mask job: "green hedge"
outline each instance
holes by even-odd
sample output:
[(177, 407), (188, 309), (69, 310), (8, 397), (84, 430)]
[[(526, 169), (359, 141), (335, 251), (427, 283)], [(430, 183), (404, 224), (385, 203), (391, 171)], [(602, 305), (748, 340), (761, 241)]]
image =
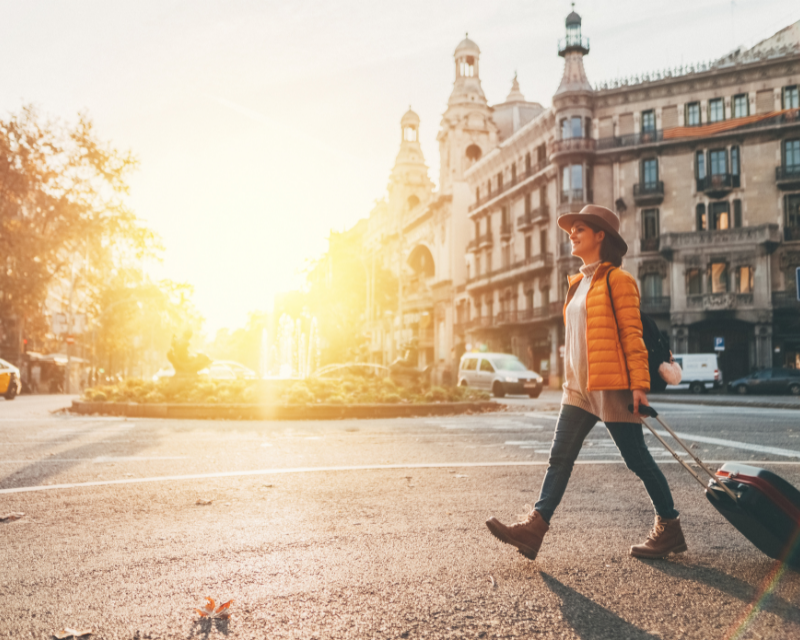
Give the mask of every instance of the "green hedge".
[(316, 403), (339, 404), (408, 403), (455, 402), (483, 400), (489, 398), (489, 393), (472, 388), (456, 387), (425, 387), (421, 385), (408, 386), (397, 384), (392, 378), (368, 378), (356, 376), (347, 376), (339, 378), (315, 378), (293, 381), (265, 381), (190, 379), (163, 379), (157, 382), (134, 379), (129, 379), (114, 385), (104, 385), (87, 389), (83, 395), (82, 400), (93, 402), (184, 403), (209, 404), (307, 404)]

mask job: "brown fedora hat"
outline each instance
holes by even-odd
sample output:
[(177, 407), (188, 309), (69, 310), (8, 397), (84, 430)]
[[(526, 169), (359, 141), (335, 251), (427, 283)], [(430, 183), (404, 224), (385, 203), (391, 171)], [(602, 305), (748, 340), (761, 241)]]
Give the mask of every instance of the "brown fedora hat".
[(626, 243), (619, 233), (620, 222), (617, 214), (611, 210), (602, 206), (590, 204), (585, 206), (579, 213), (570, 213), (559, 216), (557, 220), (558, 226), (569, 234), (573, 225), (579, 221), (584, 221), (605, 231), (622, 250), (623, 256), (627, 251), (628, 247)]

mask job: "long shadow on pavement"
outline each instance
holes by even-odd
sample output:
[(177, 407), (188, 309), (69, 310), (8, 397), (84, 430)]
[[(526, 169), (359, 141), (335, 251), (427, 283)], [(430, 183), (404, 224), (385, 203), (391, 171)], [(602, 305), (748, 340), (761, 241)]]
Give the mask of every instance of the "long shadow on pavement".
[(565, 620), (582, 640), (619, 640), (623, 638), (627, 640), (656, 640), (657, 637), (642, 630), (564, 584), (551, 575), (541, 572), (541, 576), (550, 590), (562, 600), (561, 611)]
[[(639, 560), (669, 576), (686, 581), (701, 582), (740, 600), (745, 603), (750, 603), (760, 596), (759, 588), (716, 569), (700, 565), (692, 565), (654, 560)], [(785, 600), (771, 593), (760, 606), (761, 611), (769, 612), (789, 622), (800, 624), (800, 607)]]

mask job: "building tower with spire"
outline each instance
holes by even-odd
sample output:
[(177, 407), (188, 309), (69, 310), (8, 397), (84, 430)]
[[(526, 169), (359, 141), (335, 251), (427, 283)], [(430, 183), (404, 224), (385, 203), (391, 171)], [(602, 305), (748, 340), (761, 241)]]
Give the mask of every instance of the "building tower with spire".
[(479, 71), (480, 50), (477, 44), (467, 37), (459, 43), (454, 52), (455, 68), (455, 80), (446, 111), (443, 115), (437, 140), (440, 146), (440, 192), (447, 195), (454, 194), (454, 185), (463, 182), (463, 174), (470, 166), (498, 144), (498, 130), (492, 119), (492, 112), (481, 86)]
[(559, 213), (581, 209), (587, 203), (592, 202), (592, 174), (595, 146), (591, 128), (593, 112), (593, 89), (587, 78), (582, 58), (589, 53), (589, 41), (581, 35), (581, 17), (574, 10), (566, 17), (566, 37), (559, 41), (558, 52), (565, 59), (564, 72), (559, 86), (553, 97), (553, 107), (556, 125), (555, 138), (550, 155), (550, 161), (558, 167), (558, 179)]
[(390, 217), (398, 230), (406, 223), (409, 215), (417, 206), (430, 200), (434, 185), (430, 179), (419, 140), (420, 117), (410, 108), (401, 119), (401, 143), (387, 186)]

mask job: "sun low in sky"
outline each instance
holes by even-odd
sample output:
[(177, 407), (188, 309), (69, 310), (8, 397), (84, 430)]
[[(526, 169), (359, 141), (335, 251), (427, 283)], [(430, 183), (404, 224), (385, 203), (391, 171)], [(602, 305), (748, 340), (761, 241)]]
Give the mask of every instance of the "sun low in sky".
[[(94, 118), (99, 136), (138, 155), (142, 165), (131, 181), (131, 206), (165, 240), (166, 256), (154, 275), (192, 283), (209, 332), (244, 324), (248, 311), (269, 309), (275, 293), (302, 286), (304, 265), (325, 250), (329, 229), (342, 230), (368, 214), (375, 200), (382, 197), (399, 143), (399, 120), (410, 104), (421, 117), (421, 142), (432, 180), (438, 181), (437, 129), (454, 79), (453, 50), (467, 31), (482, 49), (481, 78), (490, 104), (503, 101), (516, 71), (525, 97), (548, 106), (561, 76), (563, 61), (555, 51), (571, 3), (534, 0), (377, 3), (368, 1), (304, 0), (293, 1), (89, 0), (81, 2), (1, 0), (4, 30), (0, 45), (0, 108), (5, 114), (31, 102), (45, 114), (70, 120), (83, 109)], [(800, 8), (781, 0), (738, 0), (734, 3), (705, 0), (592, 0), (575, 4), (592, 47), (585, 66), (591, 82), (719, 57), (740, 44), (751, 44), (800, 18)]]

